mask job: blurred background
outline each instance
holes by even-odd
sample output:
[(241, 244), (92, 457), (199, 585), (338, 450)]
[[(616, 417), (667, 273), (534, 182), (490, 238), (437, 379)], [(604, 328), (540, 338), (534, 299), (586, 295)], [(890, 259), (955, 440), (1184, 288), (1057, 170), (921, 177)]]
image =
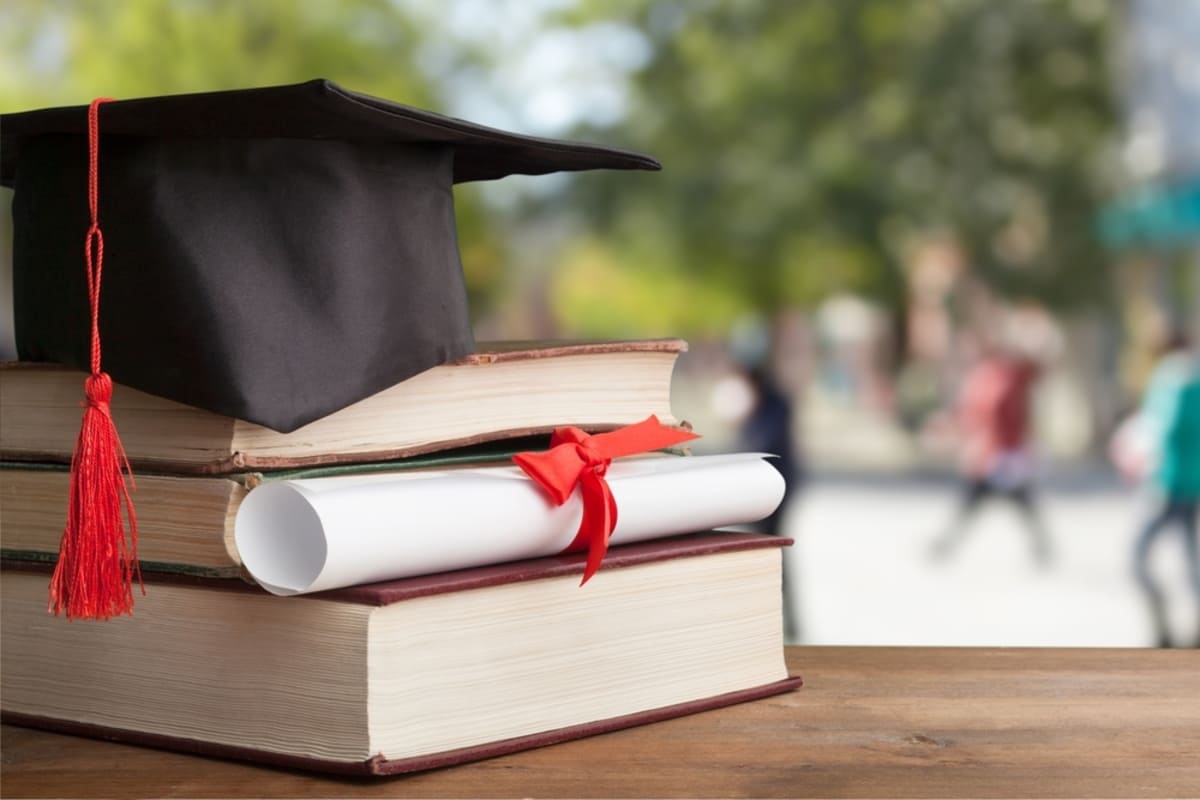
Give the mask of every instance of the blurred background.
[[(800, 643), (1195, 646), (1200, 628), (1200, 575), (1182, 532), (1187, 510), (1157, 480), (1145, 397), (1169, 336), (1200, 332), (1200, 0), (794, 0), (254, 0), (11, 0), (0, 6), (0, 109), (12, 111), (91, 100), (287, 83), (325, 76), (351, 89), (504, 128), (628, 147), (660, 158), (664, 171), (523, 178), (456, 187), (462, 249), (478, 338), (681, 336), (691, 343), (674, 382), (676, 414), (704, 434), (702, 450), (767, 449), (780, 453), (792, 490), (774, 529), (797, 540), (787, 557), (790, 638)], [(1178, 524), (1135, 554), (1140, 532), (1166, 509)], [(1189, 386), (1186, 368), (1162, 384)]]

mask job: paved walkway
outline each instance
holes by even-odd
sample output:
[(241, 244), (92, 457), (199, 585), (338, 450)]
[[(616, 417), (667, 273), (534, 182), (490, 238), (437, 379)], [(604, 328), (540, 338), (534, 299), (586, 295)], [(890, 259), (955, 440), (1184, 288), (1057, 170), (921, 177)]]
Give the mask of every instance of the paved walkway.
[[(1056, 557), (1048, 568), (1035, 565), (1028, 539), (1014, 511), (998, 502), (983, 508), (959, 550), (943, 562), (929, 558), (928, 543), (947, 524), (957, 498), (955, 485), (947, 479), (886, 478), (838, 479), (816, 477), (788, 509), (787, 528), (797, 543), (787, 554), (786, 566), (796, 585), (802, 644), (864, 644), (1084, 646), (1144, 646), (1151, 642), (1140, 597), (1130, 577), (1129, 552), (1142, 501), (1136, 493), (1102, 477), (1050, 484), (1042, 493), (1043, 510), (1055, 543)], [(1197, 630), (1183, 580), (1183, 550), (1177, 536), (1165, 539), (1154, 553), (1154, 563), (1170, 580), (1177, 630)]]

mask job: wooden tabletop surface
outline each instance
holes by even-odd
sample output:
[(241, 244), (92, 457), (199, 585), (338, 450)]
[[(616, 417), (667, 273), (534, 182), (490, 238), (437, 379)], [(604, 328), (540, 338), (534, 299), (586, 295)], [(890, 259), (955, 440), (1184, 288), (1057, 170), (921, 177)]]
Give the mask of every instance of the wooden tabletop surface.
[(427, 773), (381, 779), (334, 778), (190, 756), (3, 726), (0, 794), (4, 797), (730, 797), (1200, 797), (1200, 651), (1054, 649), (802, 647), (787, 649), (788, 666), (805, 677), (805, 687), (790, 694), (666, 722)]

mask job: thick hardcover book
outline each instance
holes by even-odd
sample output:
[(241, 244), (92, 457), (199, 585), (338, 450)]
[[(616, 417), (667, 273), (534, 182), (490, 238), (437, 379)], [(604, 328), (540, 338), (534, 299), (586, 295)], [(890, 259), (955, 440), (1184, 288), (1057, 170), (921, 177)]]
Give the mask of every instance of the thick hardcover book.
[(236, 581), (196, 579), (157, 584), (131, 616), (99, 625), (66, 622), (45, 613), (44, 575), (7, 569), (3, 582), (2, 701), (4, 721), (180, 750), (327, 771), (381, 775), (444, 766), (645, 723), (795, 689), (801, 680), (788, 675), (783, 661), (780, 539), (749, 534), (706, 533), (613, 548), (603, 570), (585, 587), (577, 586), (584, 559), (574, 556), (538, 559), (291, 598), (268, 595)]
[[(218, 415), (120, 386), (115, 387), (111, 410), (127, 453), (135, 468), (213, 474), (395, 459), (491, 441), (543, 433), (567, 424), (598, 432), (636, 422), (653, 414), (668, 425), (672, 420), (669, 398), (672, 368), (686, 344), (678, 339), (598, 342), (483, 342), (473, 356), (428, 370), (351, 406), (286, 434), (234, 418)], [(61, 367), (12, 362), (0, 365), (0, 460), (69, 462), (78, 432), (84, 375)]]

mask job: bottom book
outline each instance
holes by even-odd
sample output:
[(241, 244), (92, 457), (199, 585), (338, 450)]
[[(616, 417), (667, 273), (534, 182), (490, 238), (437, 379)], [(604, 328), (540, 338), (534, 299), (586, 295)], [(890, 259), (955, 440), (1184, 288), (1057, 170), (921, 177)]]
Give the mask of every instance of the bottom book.
[(782, 538), (714, 532), (613, 547), (600, 573), (580, 588), (583, 556), (561, 556), (452, 572), (292, 598), (275, 597), (235, 580), (149, 581), (133, 615), (103, 623), (70, 622), (46, 615), (46, 574), (6, 569), (2, 584), (2, 709), (5, 722), (207, 754), (326, 771), (383, 775), (446, 766), (674, 717), (795, 689), (801, 679), (787, 675), (783, 654), (781, 594)]

